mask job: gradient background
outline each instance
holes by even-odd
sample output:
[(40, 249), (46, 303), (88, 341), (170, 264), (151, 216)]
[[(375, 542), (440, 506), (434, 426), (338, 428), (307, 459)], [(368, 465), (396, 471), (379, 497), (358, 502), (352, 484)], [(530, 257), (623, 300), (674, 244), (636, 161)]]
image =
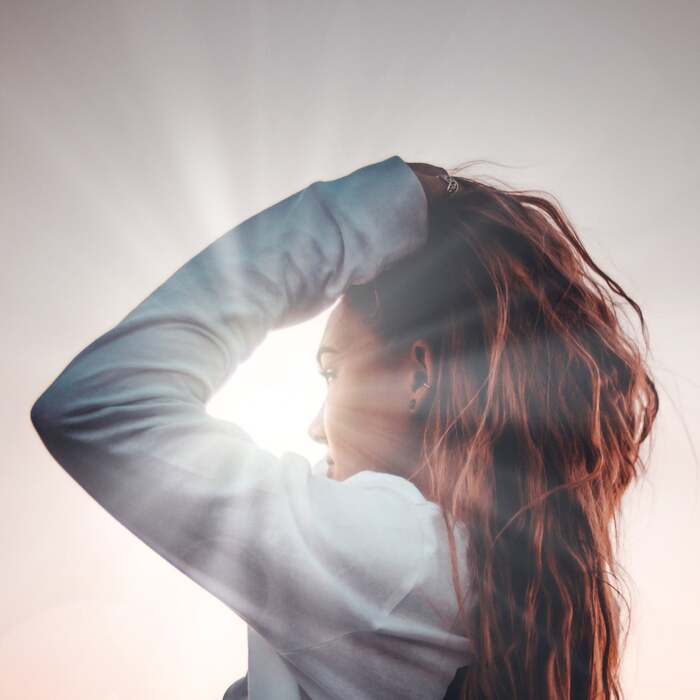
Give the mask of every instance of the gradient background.
[[(513, 185), (541, 188), (557, 195), (592, 252), (641, 304), (648, 317), (662, 404), (650, 474), (625, 500), (623, 561), (632, 579), (633, 625), (623, 671), (627, 696), (636, 699), (697, 697), (697, 637), (700, 632), (698, 466), (690, 443), (700, 417), (697, 369), (700, 334), (697, 214), (700, 106), (698, 43), (700, 11), (696, 2), (319, 2), (2, 1), (0, 15), (0, 230), (2, 234), (2, 368), (0, 504), (0, 695), (3, 699), (216, 700), (247, 665), (245, 626), (231, 611), (162, 560), (95, 504), (53, 462), (30, 425), (32, 402), (78, 351), (117, 322), (182, 263), (235, 224), (317, 179), (330, 179), (390, 155), (451, 167), (466, 159), (486, 158), (511, 167), (483, 169)], [(211, 403), (210, 412), (240, 423), (269, 450), (297, 450), (316, 462), (324, 452), (305, 435), (325, 390), (312, 361), (325, 316), (271, 335)]]

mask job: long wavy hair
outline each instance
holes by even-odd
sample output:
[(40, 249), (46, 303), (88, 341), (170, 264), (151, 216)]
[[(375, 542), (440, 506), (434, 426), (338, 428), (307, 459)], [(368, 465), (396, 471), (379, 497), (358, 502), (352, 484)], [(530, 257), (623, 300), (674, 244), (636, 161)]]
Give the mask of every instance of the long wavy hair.
[[(370, 283), (349, 288), (343, 298), (385, 342), (386, 353), (406, 350), (419, 336), (427, 341), (434, 356), (433, 396), (425, 413), (419, 470), (429, 485), (426, 497), (442, 506), (452, 559), (452, 579), (465, 632), (475, 643), (476, 661), (464, 667), (459, 698), (539, 700), (621, 698), (619, 669), (629, 607), (619, 585), (623, 580), (615, 556), (618, 511), (623, 493), (645, 465), (639, 449), (649, 435), (658, 410), (658, 396), (645, 359), (648, 337), (643, 315), (637, 303), (593, 261), (555, 197), (539, 191), (516, 190), (458, 176), (459, 191), (430, 213), (430, 235), (425, 247), (386, 270)], [(469, 581), (459, 583), (454, 527), (458, 521), (467, 527)], [(468, 593), (475, 604), (464, 605)]]

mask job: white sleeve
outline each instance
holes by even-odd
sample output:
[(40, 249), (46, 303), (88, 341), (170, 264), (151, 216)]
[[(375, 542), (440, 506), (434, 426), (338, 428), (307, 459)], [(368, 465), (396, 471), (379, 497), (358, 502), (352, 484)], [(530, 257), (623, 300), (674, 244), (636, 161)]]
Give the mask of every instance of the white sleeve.
[(271, 330), (306, 320), (332, 304), (350, 285), (368, 281), (393, 262), (421, 247), (427, 237), (427, 203), (420, 182), (398, 155), (335, 180), (316, 182), (236, 226), (189, 260), (115, 326), (81, 351), (34, 404), (30, 417), (46, 447), (64, 470), (114, 517), (159, 554), (230, 607), (281, 652), (291, 651), (370, 626), (411, 587), (422, 546), (420, 524), (408, 516), (407, 502), (393, 492), (314, 476), (306, 459), (288, 452), (281, 459), (256, 445), (240, 426), (208, 416), (205, 404)]

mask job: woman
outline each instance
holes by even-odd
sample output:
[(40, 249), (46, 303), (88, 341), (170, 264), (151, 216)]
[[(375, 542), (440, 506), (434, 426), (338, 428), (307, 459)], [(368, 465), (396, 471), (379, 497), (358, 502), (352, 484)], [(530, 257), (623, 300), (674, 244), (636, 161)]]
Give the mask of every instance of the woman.
[[(615, 309), (625, 300), (644, 322), (638, 306), (594, 264), (558, 207), (545, 197), (498, 189), (394, 156), (333, 181), (315, 183), (228, 231), (183, 266), (126, 317), (76, 356), (32, 408), (32, 421), (52, 455), (81, 486), (136, 535), (248, 622), (249, 676), (227, 694), (263, 698), (510, 698), (617, 698), (620, 630), (610, 529), (625, 490), (639, 469), (639, 450), (656, 417), (657, 395), (639, 349), (620, 324)], [(309, 432), (328, 447), (329, 474), (316, 474), (306, 459), (288, 452), (278, 458), (255, 445), (242, 428), (206, 415), (205, 403), (269, 332), (311, 318), (338, 299), (317, 354), (328, 385), (327, 398)]]

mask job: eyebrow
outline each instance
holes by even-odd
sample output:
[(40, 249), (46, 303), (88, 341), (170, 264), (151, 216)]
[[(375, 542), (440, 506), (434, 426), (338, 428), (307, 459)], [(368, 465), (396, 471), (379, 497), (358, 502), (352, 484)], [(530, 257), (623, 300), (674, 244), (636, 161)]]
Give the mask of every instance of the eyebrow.
[(316, 360), (319, 365), (321, 364), (320, 360), (322, 355), (328, 353), (339, 353), (339, 350), (330, 346), (323, 345), (320, 346), (316, 355)]

